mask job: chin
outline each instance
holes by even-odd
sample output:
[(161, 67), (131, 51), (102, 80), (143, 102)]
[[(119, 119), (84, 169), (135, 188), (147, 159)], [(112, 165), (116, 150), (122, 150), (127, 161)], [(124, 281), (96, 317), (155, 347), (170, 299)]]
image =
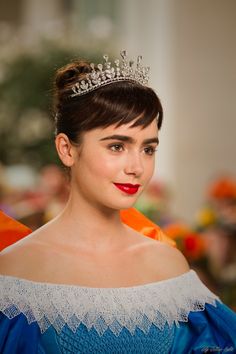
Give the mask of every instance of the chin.
[(116, 210), (127, 209), (132, 208), (135, 204), (136, 203), (138, 198), (134, 198), (134, 196), (132, 199), (121, 202), (117, 201), (117, 204), (116, 202), (115, 204), (113, 199), (113, 203), (109, 205), (109, 207)]

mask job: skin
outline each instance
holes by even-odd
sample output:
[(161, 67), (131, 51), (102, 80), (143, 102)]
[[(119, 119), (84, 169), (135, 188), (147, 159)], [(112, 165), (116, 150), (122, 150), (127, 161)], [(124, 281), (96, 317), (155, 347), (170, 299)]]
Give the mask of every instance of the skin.
[[(60, 215), (27, 237), (2, 252), (0, 258), (0, 268), (1, 274), (19, 277), (35, 281), (66, 284), (74, 284), (91, 287), (118, 287), (139, 285), (163, 280), (180, 275), (190, 269), (182, 253), (168, 245), (145, 237), (122, 223), (120, 219), (119, 210), (132, 207), (152, 177), (155, 165), (155, 150), (157, 146), (158, 129), (155, 120), (143, 130), (141, 126), (131, 128), (132, 122), (117, 128), (113, 125), (106, 128), (100, 128), (84, 133), (82, 145), (78, 146), (72, 145), (65, 134), (59, 134), (55, 141), (58, 154), (63, 164), (71, 169), (71, 191), (67, 205)], [(114, 187), (114, 182), (140, 184), (141, 186), (136, 194), (130, 195)], [(106, 139), (114, 135), (129, 137), (128, 141), (123, 141), (116, 139)], [(147, 143), (147, 139), (152, 140)]]

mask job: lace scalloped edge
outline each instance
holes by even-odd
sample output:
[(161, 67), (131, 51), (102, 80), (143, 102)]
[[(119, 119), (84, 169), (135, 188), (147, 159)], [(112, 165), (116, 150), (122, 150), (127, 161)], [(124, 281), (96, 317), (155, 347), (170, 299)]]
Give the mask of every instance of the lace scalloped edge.
[(175, 325), (179, 326), (179, 322), (187, 322), (190, 311), (204, 311), (206, 303), (216, 306), (216, 302), (221, 300), (203, 284), (194, 271), (190, 271), (174, 278), (148, 284), (124, 288), (93, 288), (69, 285), (42, 283), (6, 276), (1, 276), (0, 298), (0, 309), (10, 320), (22, 313), (27, 319), (28, 323), (37, 322), (43, 334), (51, 325), (59, 333), (66, 324), (74, 333), (82, 323), (89, 330), (94, 328), (100, 336), (109, 328), (117, 337), (124, 327), (133, 335), (138, 328), (147, 334), (152, 324), (162, 330), (166, 324), (170, 326)]

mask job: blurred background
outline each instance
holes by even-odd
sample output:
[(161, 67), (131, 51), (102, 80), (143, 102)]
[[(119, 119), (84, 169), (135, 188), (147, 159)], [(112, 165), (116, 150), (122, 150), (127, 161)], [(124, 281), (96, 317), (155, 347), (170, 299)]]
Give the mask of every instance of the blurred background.
[(2, 211), (30, 227), (36, 229), (57, 214), (65, 205), (69, 190), (68, 181), (55, 152), (53, 138), (52, 84), (55, 70), (72, 59), (82, 57), (98, 63), (105, 52), (115, 59), (121, 49), (127, 49), (131, 59), (142, 53), (144, 64), (151, 67), (151, 85), (160, 97), (164, 107), (164, 123), (160, 135), (160, 147), (157, 154), (157, 165), (155, 175), (148, 189), (137, 204), (137, 208), (161, 226), (169, 236), (175, 239), (178, 246), (211, 289), (219, 294), (227, 304), (236, 309), (236, 116), (236, 0), (49, 0), (0, 0), (0, 207)]

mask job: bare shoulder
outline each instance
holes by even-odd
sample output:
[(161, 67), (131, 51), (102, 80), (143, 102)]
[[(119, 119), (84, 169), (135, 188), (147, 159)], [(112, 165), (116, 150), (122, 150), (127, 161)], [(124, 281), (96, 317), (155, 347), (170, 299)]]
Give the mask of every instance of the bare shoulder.
[(154, 240), (150, 240), (150, 243), (146, 245), (145, 250), (143, 253), (143, 258), (149, 269), (157, 276), (158, 280), (166, 279), (178, 276), (187, 272), (190, 270), (189, 264), (183, 254), (176, 248), (171, 246), (166, 243)]
[(44, 248), (41, 241), (40, 243), (36, 236), (32, 233), (19, 241), (3, 250), (0, 254), (0, 275), (7, 275), (19, 277), (23, 277), (28, 275), (28, 273), (31, 273), (34, 268), (34, 265), (38, 263), (42, 258), (42, 249)]

